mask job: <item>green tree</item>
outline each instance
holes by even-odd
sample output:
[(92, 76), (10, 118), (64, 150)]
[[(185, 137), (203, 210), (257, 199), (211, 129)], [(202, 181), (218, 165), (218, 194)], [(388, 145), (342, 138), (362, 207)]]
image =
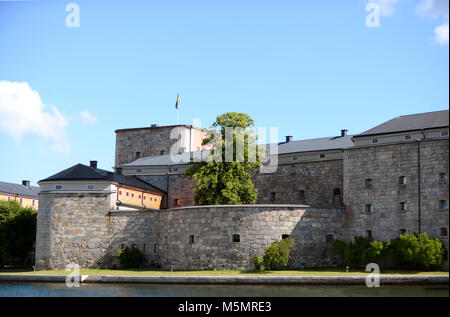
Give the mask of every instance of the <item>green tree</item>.
[(25, 208), (15, 201), (0, 201), (0, 263), (17, 264), (30, 264), (30, 260), (29, 256), (34, 244), (36, 235), (36, 225), (37, 215), (36, 211), (29, 207)]
[[(192, 162), (190, 167), (185, 171), (185, 177), (192, 177), (194, 181), (195, 200), (197, 204), (206, 205), (247, 204), (255, 203), (257, 196), (257, 191), (254, 187), (249, 173), (261, 165), (260, 160), (262, 155), (256, 145), (256, 137), (253, 130), (254, 122), (249, 115), (242, 113), (230, 112), (218, 116), (212, 126), (216, 130), (212, 131), (209, 136), (203, 140), (203, 144), (213, 148), (212, 153), (208, 156), (206, 160), (199, 162)], [(227, 153), (232, 153), (232, 156), (226, 156)], [(238, 149), (243, 149), (243, 151), (238, 151)], [(231, 129), (234, 133), (230, 134)], [(232, 138), (228, 137), (232, 134)]]
[(145, 255), (139, 249), (135, 248), (129, 248), (128, 246), (123, 249), (118, 250), (116, 254), (116, 256), (122, 268), (140, 268), (142, 265), (145, 259)]

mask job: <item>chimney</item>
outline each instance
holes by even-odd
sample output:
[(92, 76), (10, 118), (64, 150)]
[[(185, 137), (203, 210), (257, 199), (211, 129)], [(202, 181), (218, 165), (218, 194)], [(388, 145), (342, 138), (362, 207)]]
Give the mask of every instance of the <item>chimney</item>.
[(294, 136), (286, 136), (286, 143), (291, 142), (293, 137)]
[(22, 180), (22, 185), (26, 187), (30, 187), (30, 181), (28, 180)]
[(341, 137), (347, 136), (347, 134), (348, 130), (344, 129), (342, 129), (341, 132)]
[(94, 161), (90, 161), (90, 167), (93, 168), (97, 169), (97, 161), (93, 160)]

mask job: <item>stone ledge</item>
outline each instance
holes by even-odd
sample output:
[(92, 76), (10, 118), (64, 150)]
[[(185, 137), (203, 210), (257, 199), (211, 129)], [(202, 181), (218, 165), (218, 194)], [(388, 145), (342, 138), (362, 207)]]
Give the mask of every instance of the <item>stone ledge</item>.
[[(79, 277), (81, 283), (100, 283), (123, 284), (181, 284), (222, 285), (226, 284), (239, 285), (365, 285), (366, 276), (111, 276), (83, 275)], [(386, 275), (380, 277), (380, 285), (441, 285), (449, 283), (449, 275)], [(0, 274), (0, 282), (33, 282), (56, 283), (65, 283), (67, 277), (63, 275), (44, 275)]]

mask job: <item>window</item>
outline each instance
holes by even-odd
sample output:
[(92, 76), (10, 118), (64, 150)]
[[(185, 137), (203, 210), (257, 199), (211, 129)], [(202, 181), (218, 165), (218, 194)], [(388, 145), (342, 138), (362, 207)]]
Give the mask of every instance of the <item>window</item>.
[(366, 213), (371, 213), (372, 211), (372, 205), (370, 204), (366, 204), (365, 207), (365, 209), (364, 209)]
[(448, 131), (442, 131), (441, 134), (441, 136), (448, 136)]
[(372, 140), (372, 144), (377, 144), (378, 142), (378, 138), (373, 138)]
[(153, 201), (153, 197), (151, 195), (149, 199), (151, 201)]
[(8, 201), (12, 200), (11, 199), (10, 195), (9, 197), (8, 195)]
[(95, 189), (95, 185), (88, 185), (88, 190), (94, 190)]
[(440, 173), (439, 174), (439, 182), (442, 183), (447, 183), (447, 174), (443, 172), (442, 172)]
[(138, 159), (140, 156), (140, 152), (135, 152), (135, 159)]
[(23, 198), (21, 196), (20, 200), (20, 204), (21, 206), (23, 202)]
[(35, 205), (35, 200), (33, 198), (32, 203), (33, 208)]
[(127, 190), (126, 194), (127, 198), (129, 196), (129, 192)]
[(290, 235), (288, 234), (282, 234), (282, 239), (286, 239), (290, 237)]
[(174, 199), (174, 206), (176, 207), (180, 207), (180, 200), (178, 199)]
[(146, 196), (144, 194), (143, 199), (144, 200), (146, 200)]
[(448, 205), (447, 200), (439, 200), (439, 209), (448, 209)]
[(365, 181), (365, 187), (368, 188), (372, 188), (372, 179), (370, 178), (366, 178)]
[(405, 140), (411, 140), (411, 135), (406, 135), (405, 138)]
[(326, 243), (330, 243), (333, 242), (334, 238), (335, 237), (331, 234), (327, 234), (326, 237)]
[(400, 229), (400, 235), (406, 234), (407, 232), (407, 230), (405, 229)]
[(333, 195), (336, 196), (340, 195), (341, 191), (340, 193), (340, 188), (335, 188), (333, 191)]
[(305, 191), (304, 190), (300, 190), (299, 193), (299, 199), (302, 201), (304, 201), (306, 196), (305, 193)]
[(399, 177), (398, 181), (399, 185), (405, 185), (406, 183), (406, 176), (399, 176)]
[(155, 203), (157, 200), (156, 196), (154, 199)]
[(443, 237), (447, 237), (448, 234), (447, 229), (446, 227), (442, 227), (441, 230), (441, 236)]
[(134, 198), (134, 193), (131, 193), (131, 197)]
[(195, 239), (194, 235), (190, 235), (189, 238), (189, 243), (193, 244), (194, 242), (195, 244)]
[(270, 195), (270, 201), (272, 202), (276, 200), (276, 193), (275, 192), (271, 192)]
[(136, 172), (138, 173), (142, 173), (142, 169), (137, 169)]
[(119, 195), (121, 196), (122, 195), (122, 191), (120, 189), (119, 191)]
[(238, 234), (233, 234), (232, 237), (232, 242), (238, 243), (239, 241), (240, 243), (240, 235)]
[(366, 237), (368, 238), (372, 238), (372, 231), (370, 230), (366, 230)]
[(296, 161), (297, 160), (297, 156), (293, 156), (295, 157), (292, 157), (292, 160)]
[(165, 153), (164, 149), (163, 151), (162, 149), (160, 152), (160, 155), (164, 155)]
[(177, 172), (178, 170), (178, 168), (173, 168), (172, 170), (173, 172)]
[(57, 190), (62, 190), (63, 188), (63, 186), (61, 185), (56, 185), (55, 188)]
[(402, 211), (406, 211), (406, 202), (400, 202), (399, 205), (399, 211), (404, 212)]
[(320, 154), (320, 158), (325, 158), (325, 154)]
[(140, 199), (143, 197), (139, 194), (138, 197)]

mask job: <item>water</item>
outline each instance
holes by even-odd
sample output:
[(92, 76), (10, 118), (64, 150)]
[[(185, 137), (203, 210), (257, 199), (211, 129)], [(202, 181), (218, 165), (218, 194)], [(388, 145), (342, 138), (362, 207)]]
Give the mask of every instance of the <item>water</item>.
[(361, 297), (444, 297), (449, 297), (449, 285), (440, 285), (424, 286), (408, 285), (396, 286), (390, 285), (377, 288), (369, 288), (365, 286), (349, 285), (319, 285), (297, 286), (291, 285), (287, 286), (273, 285), (168, 285), (146, 284), (92, 284), (84, 283), (78, 288), (67, 288), (64, 283), (10, 283), (2, 282), (0, 286), (0, 297), (80, 297), (106, 297), (110, 296), (121, 297), (244, 297), (348, 297), (356, 296)]

